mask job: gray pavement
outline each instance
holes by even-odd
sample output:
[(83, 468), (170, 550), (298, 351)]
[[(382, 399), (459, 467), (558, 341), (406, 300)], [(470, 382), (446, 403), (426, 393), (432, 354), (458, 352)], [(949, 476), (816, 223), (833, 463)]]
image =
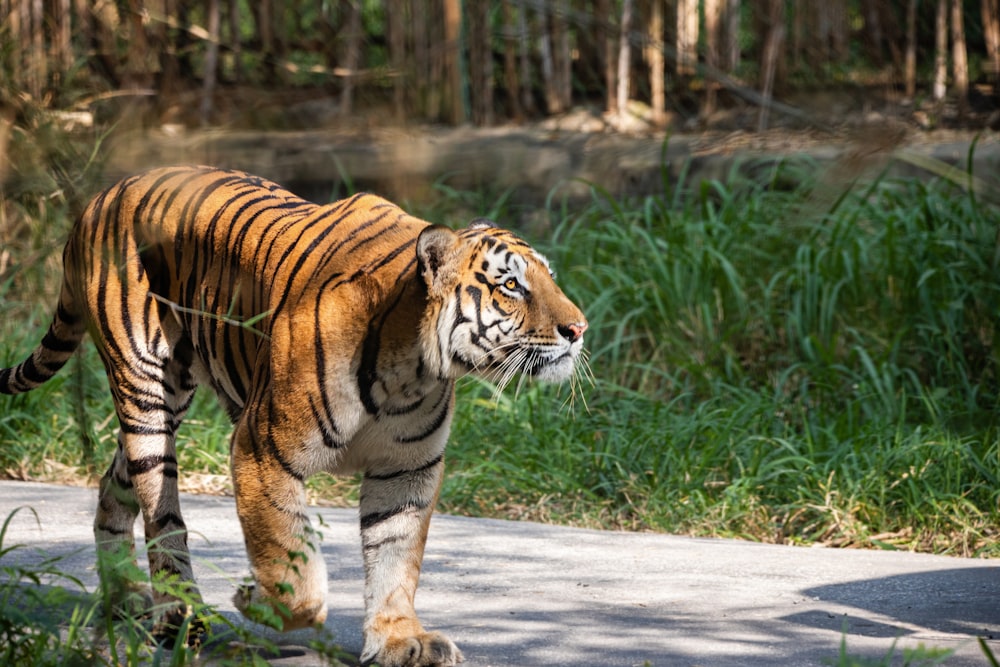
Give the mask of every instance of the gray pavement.
[[(903, 664), (902, 649), (922, 646), (956, 650), (946, 665), (987, 665), (975, 637), (984, 637), (1000, 658), (1000, 565), (997, 561), (964, 559), (899, 552), (790, 547), (727, 540), (583, 530), (534, 524), (437, 515), (432, 524), (417, 603), (424, 625), (445, 632), (464, 650), (467, 665), (480, 667), (587, 666), (668, 666), (821, 665), (836, 662), (844, 637), (850, 655), (881, 660), (895, 648), (893, 664)], [(32, 507), (38, 515), (21, 510), (11, 522), (3, 545), (26, 544), (0, 559), (0, 565), (41, 557), (36, 549), (67, 556), (61, 567), (95, 586), (91, 525), (96, 499), (96, 490), (24, 482), (0, 482), (0, 521), (17, 507)], [(185, 495), (182, 501), (199, 583), (206, 600), (236, 617), (229, 598), (248, 570), (232, 498)], [(362, 578), (356, 511), (313, 508), (325, 521), (323, 548), (330, 574), (328, 627), (346, 650), (356, 655), (361, 646)], [(309, 665), (319, 661), (307, 648), (311, 630), (278, 636), (285, 649), (275, 665)]]

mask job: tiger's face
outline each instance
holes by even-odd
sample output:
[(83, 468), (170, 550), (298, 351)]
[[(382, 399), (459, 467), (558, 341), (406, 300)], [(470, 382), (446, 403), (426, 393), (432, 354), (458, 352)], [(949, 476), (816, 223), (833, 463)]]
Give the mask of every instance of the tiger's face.
[(573, 377), (583, 346), (583, 334), (588, 325), (584, 315), (563, 293), (555, 282), (547, 260), (512, 232), (498, 228), (488, 221), (476, 220), (466, 229), (456, 232), (442, 226), (432, 226), (422, 232), (418, 241), (420, 268), (428, 289), (430, 307), (422, 328), (426, 358), (437, 367), (442, 377), (457, 377), (470, 372), (495, 382), (502, 388), (517, 374), (550, 381), (563, 381)]

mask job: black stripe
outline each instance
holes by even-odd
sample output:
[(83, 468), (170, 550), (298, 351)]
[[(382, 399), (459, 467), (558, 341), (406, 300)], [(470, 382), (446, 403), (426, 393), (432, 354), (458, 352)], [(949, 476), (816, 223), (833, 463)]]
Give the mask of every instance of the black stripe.
[(422, 441), (440, 429), (444, 423), (451, 411), (450, 400), (447, 400), (450, 392), (445, 391), (443, 397), (443, 401), (439, 400), (439, 406), (442, 401), (445, 404), (433, 421), (424, 431), (417, 435), (404, 437), (397, 437), (396, 442), (403, 444), (407, 444)]
[(20, 367), (21, 373), (21, 377), (25, 380), (32, 383), (37, 384), (44, 382), (51, 377), (51, 375), (40, 371), (34, 361), (34, 357), (29, 357)]
[(402, 541), (408, 537), (404, 535), (393, 535), (375, 542), (370, 542), (364, 541), (362, 550), (364, 555), (370, 557), (374, 555), (379, 549), (386, 545)]
[[(127, 472), (130, 477), (141, 474), (147, 473), (162, 465), (172, 465), (176, 467), (177, 463), (175, 457), (164, 455), (153, 455), (127, 461)], [(173, 474), (176, 475), (176, 470)]]
[(61, 302), (57, 304), (56, 313), (56, 318), (67, 325), (74, 326), (80, 323), (82, 318), (79, 314), (69, 311)]
[(170, 436), (174, 434), (175, 428), (171, 425), (163, 427), (154, 427), (148, 426), (140, 422), (136, 423), (119, 418), (119, 422), (120, 428), (123, 433), (129, 434), (151, 436)]
[(386, 481), (398, 478), (407, 475), (423, 472), (436, 466), (443, 461), (443, 454), (436, 457), (427, 463), (417, 468), (413, 469), (396, 471), (389, 473), (379, 474), (365, 473), (364, 478), (368, 480)]
[(179, 514), (172, 512), (167, 512), (155, 519), (155, 524), (160, 531), (162, 531), (169, 525), (173, 525), (183, 529), (186, 528), (186, 524)]
[(400, 514), (416, 510), (418, 511), (427, 508), (427, 503), (412, 501), (383, 512), (375, 512), (364, 515), (360, 518), (360, 527), (362, 531), (367, 530), (375, 526)]
[(79, 340), (75, 338), (69, 339), (62, 339), (55, 333), (53, 324), (42, 339), (42, 346), (52, 351), (66, 353), (73, 352), (79, 344)]
[(338, 431), (335, 423), (330, 419), (321, 415), (317, 409), (312, 396), (310, 396), (309, 401), (310, 407), (314, 420), (318, 426), (325, 446), (331, 449), (338, 449), (343, 446), (342, 442), (336, 439), (335, 435)]

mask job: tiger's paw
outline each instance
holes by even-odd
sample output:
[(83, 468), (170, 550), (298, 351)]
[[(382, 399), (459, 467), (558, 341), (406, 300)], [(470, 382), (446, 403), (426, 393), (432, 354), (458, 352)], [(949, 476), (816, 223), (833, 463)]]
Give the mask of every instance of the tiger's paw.
[(256, 585), (242, 585), (233, 596), (233, 603), (246, 618), (281, 631), (287, 631), (320, 625), (324, 623), (327, 614), (326, 599), (304, 599), (300, 597), (283, 596), (278, 598), (261, 595)]
[(152, 593), (148, 586), (137, 585), (111, 587), (108, 595), (106, 608), (115, 620), (151, 618), (154, 605)]
[(464, 661), (464, 656), (452, 641), (439, 632), (424, 632), (412, 637), (387, 639), (380, 649), (366, 647), (361, 657), (363, 664), (377, 663), (381, 667), (453, 667)]
[(173, 647), (179, 643), (185, 642), (190, 648), (199, 648), (205, 641), (208, 631), (208, 625), (203, 618), (194, 614), (192, 609), (187, 605), (181, 604), (163, 614), (155, 623), (151, 632), (151, 639), (152, 643), (169, 647)]

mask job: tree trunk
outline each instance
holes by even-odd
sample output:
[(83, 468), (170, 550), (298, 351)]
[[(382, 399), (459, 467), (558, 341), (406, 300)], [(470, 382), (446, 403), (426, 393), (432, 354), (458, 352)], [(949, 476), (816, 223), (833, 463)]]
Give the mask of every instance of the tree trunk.
[(948, 0), (938, 0), (935, 25), (935, 57), (933, 87), (932, 95), (934, 100), (939, 101), (944, 99), (946, 92), (947, 75), (948, 17)]
[(10, 56), (10, 70), (11, 82), (15, 87), (26, 88), (23, 55), (29, 53), (30, 40), (25, 37), (27, 32), (23, 27), (25, 13), (27, 9), (27, 0), (8, 0), (7, 12), (5, 20), (12, 44)]
[(493, 99), (494, 95), (493, 78), (492, 45), (489, 20), (490, 4), (487, 0), (467, 0), (466, 4), (469, 30), (469, 70), (470, 92), (473, 121), (478, 126), (490, 126), (494, 123)]
[(968, 110), (968, 70), (967, 51), (963, 18), (963, 0), (952, 0), (951, 25), (953, 72), (953, 81), (960, 115), (964, 116)]
[(906, 44), (904, 77), (905, 81), (905, 93), (908, 100), (914, 100), (916, 92), (916, 61), (917, 39), (917, 25), (916, 21), (918, 0), (908, 0), (906, 14)]
[(539, 13), (539, 17), (541, 26), (539, 32), (539, 52), (541, 60), (542, 75), (545, 91), (546, 109), (549, 114), (557, 114), (563, 111), (559, 86), (557, 83), (552, 43), (552, 35), (550, 15), (550, 8), (546, 7)]
[[(277, 82), (276, 55), (275, 41), (274, 11), (273, 0), (259, 0), (256, 6), (257, 32), (260, 43), (260, 48), (263, 61), (262, 69), (264, 73), (265, 82), (273, 84)], [(251, 2), (251, 7), (255, 6)]]
[(698, 59), (697, 54), (698, 37), (699, 29), (698, 0), (677, 0), (677, 19), (676, 42), (677, 62), (676, 71), (679, 76), (693, 76), (696, 72)]
[(445, 55), (440, 44), (440, 37), (435, 38), (434, 35), (441, 35), (444, 24), (444, 7), (439, 0), (424, 0), (424, 7), (428, 10), (420, 17), (424, 28), (424, 34), (428, 35), (427, 55), (430, 71), (427, 80), (427, 88), (426, 111), (427, 117), (436, 120), (441, 120), (444, 116), (444, 96), (446, 86), (444, 65)]
[(528, 10), (523, 0), (518, 0), (518, 38), (521, 103), (525, 113), (529, 115), (536, 111), (535, 102), (532, 86), (531, 47), (531, 37)]
[(143, 6), (140, 0), (130, 0), (127, 7), (127, 12), (123, 22), (127, 25), (127, 39), (128, 49), (124, 64), (126, 76), (123, 85), (127, 88), (139, 88), (148, 87), (151, 83), (151, 76), (146, 62), (150, 50), (142, 15), (143, 11)]
[(994, 95), (998, 94), (997, 88), (1000, 81), (1000, 0), (983, 0), (981, 5), (984, 39), (986, 46), (988, 58), (986, 68), (990, 82), (994, 87)]
[(602, 50), (602, 56), (601, 60), (603, 68), (606, 98), (606, 111), (612, 115), (617, 111), (616, 46), (616, 38), (611, 15), (611, 0), (595, 0), (595, 7), (597, 30), (597, 39), (599, 46)]
[(389, 55), (393, 85), (393, 108), (396, 121), (401, 123), (406, 115), (405, 90), (411, 81), (406, 66), (406, 59), (405, 27), (407, 20), (404, 3), (397, 1), (394, 6), (386, 10), (386, 25), (388, 33)]
[(53, 74), (56, 79), (53, 83), (54, 89), (58, 91), (62, 89), (63, 77), (72, 67), (74, 56), (73, 52), (71, 22), (71, 0), (53, 0), (53, 27), (51, 39), (51, 64), (54, 69)]
[(504, 85), (509, 103), (511, 116), (515, 122), (520, 123), (524, 122), (524, 113), (521, 101), (521, 94), (518, 73), (518, 49), (520, 33), (519, 23), (523, 10), (520, 6), (513, 8), (511, 0), (503, 0), (502, 5), (503, 36), (504, 44)]
[(567, 24), (570, 7), (569, 0), (558, 0), (553, 17), (553, 42), (557, 89), (561, 107), (564, 111), (572, 108), (572, 58), (570, 40), (570, 34)]
[(730, 73), (735, 72), (739, 66), (741, 59), (741, 53), (739, 39), (740, 25), (741, 27), (740, 15), (741, 9), (740, 4), (740, 0), (725, 0), (726, 4), (725, 23), (726, 23), (725, 36), (725, 72)]
[(27, 70), (28, 74), (27, 81), (29, 92), (36, 101), (40, 101), (47, 82), (47, 65), (45, 51), (43, 0), (30, 0), (26, 17), (28, 29), (27, 42), (31, 46), (27, 52), (28, 65)]
[(207, 5), (208, 41), (205, 54), (202, 96), (200, 111), (201, 126), (205, 127), (209, 125), (213, 108), (213, 98), (215, 93), (218, 65), (220, 21), (220, 0), (208, 0)]
[[(150, 21), (147, 33), (150, 51), (158, 55), (159, 77), (157, 98), (161, 112), (175, 104), (180, 85), (180, 67), (177, 58), (177, 51), (173, 36), (176, 31), (170, 28), (179, 24), (176, 12), (176, 0), (155, 0), (146, 4), (146, 9), (155, 13), (155, 19)], [(149, 9), (152, 5), (156, 9)]]
[(229, 32), (229, 49), (231, 53), (233, 68), (233, 80), (237, 83), (242, 82), (243, 75), (242, 62), (242, 37), (240, 29), (240, 21), (239, 0), (229, 0), (228, 6)]
[(630, 37), (633, 9), (633, 0), (623, 0), (622, 6), (620, 32), (617, 77), (617, 84), (616, 107), (618, 115), (623, 119), (627, 113), (627, 104), (629, 97), (631, 46)]
[(760, 84), (763, 101), (761, 106), (758, 127), (758, 131), (763, 131), (767, 129), (770, 103), (772, 98), (778, 62), (784, 40), (784, 11), (783, 0), (767, 0), (767, 28), (764, 46), (762, 53), (760, 70), (761, 74)]
[(361, 46), (364, 35), (362, 31), (360, 7), (357, 0), (343, 0), (342, 5), (344, 14), (345, 32), (343, 51), (341, 61), (344, 72), (344, 79), (339, 102), (341, 116), (349, 116), (353, 111), (353, 97), (356, 77), (361, 58)]
[(445, 73), (447, 84), (447, 95), (449, 115), (449, 120), (452, 124), (459, 125), (466, 122), (467, 116), (463, 96), (462, 51), (461, 35), (462, 15), (461, 0), (444, 0)]
[(705, 59), (707, 67), (705, 99), (702, 114), (707, 117), (716, 111), (718, 84), (715, 77), (721, 68), (721, 48), (723, 9), (723, 0), (705, 0), (705, 38), (706, 48)]
[(652, 113), (654, 123), (661, 124), (665, 121), (666, 107), (665, 82), (665, 65), (663, 49), (664, 41), (664, 0), (652, 0), (649, 10), (647, 42), (645, 53), (649, 68)]

